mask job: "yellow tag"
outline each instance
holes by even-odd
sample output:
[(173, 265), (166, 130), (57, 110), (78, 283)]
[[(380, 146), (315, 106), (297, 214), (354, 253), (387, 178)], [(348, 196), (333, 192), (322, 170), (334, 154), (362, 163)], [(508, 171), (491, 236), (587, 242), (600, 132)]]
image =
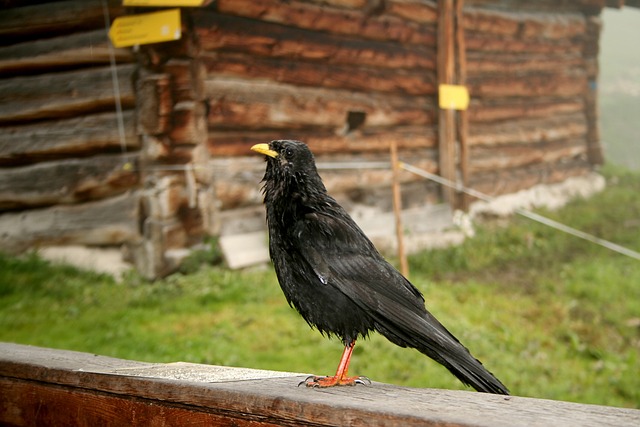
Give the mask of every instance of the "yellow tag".
[(468, 90), (465, 86), (441, 84), (439, 87), (439, 107), (442, 109), (446, 109), (467, 110), (470, 100)]
[(160, 7), (197, 7), (202, 5), (205, 0), (123, 0), (123, 6), (130, 6), (153, 7), (157, 6)]
[(118, 48), (136, 45), (163, 42), (181, 39), (181, 26), (180, 9), (173, 9), (165, 11), (143, 14), (124, 16), (115, 19), (109, 31), (109, 36), (114, 46)]

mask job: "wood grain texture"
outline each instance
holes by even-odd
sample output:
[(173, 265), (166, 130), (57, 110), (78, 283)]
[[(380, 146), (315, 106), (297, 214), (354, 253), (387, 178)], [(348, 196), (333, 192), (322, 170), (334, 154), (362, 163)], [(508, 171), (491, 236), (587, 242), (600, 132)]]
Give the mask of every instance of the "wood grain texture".
[[(108, 67), (100, 67), (66, 72), (46, 74), (0, 80), (0, 92), (3, 98), (0, 104), (0, 125), (31, 121), (52, 118), (60, 118), (71, 117), (92, 112), (101, 112), (107, 110), (115, 111), (115, 96), (112, 79), (112, 70)], [(134, 94), (131, 82), (134, 66), (130, 64), (126, 64), (117, 67), (117, 72), (120, 85), (120, 92), (121, 102), (124, 108), (133, 107), (134, 101)]]
[[(635, 426), (640, 420), (640, 411), (555, 401), (493, 395), (471, 392), (399, 387), (375, 382), (371, 385), (325, 389), (297, 388), (297, 383), (305, 377), (282, 373), (282, 377), (255, 379), (248, 377), (220, 382), (203, 382), (151, 375), (146, 377), (125, 375), (127, 368), (144, 368), (152, 365), (81, 353), (0, 343), (0, 422), (15, 425), (33, 425), (34, 420), (50, 424), (101, 425), (166, 425), (176, 422), (182, 425), (226, 425), (251, 426), (292, 425), (325, 426), (352, 425), (383, 426), (393, 425), (414, 426), (534, 426), (562, 425), (567, 426)], [(199, 371), (206, 370), (205, 366), (196, 366)]]
[(0, 210), (9, 209), (21, 209), (58, 204), (70, 204), (103, 198), (116, 195), (135, 187), (139, 182), (138, 153), (97, 156), (44, 162), (29, 166), (0, 169)]
[(63, 158), (72, 156), (79, 157), (85, 157), (93, 154), (128, 151), (137, 151), (140, 147), (140, 143), (135, 131), (134, 110), (124, 110), (122, 117), (124, 128), (124, 142), (119, 139), (117, 114), (113, 112), (85, 115), (72, 118), (37, 122), (16, 126), (10, 126), (0, 127), (0, 165), (13, 166)]
[(0, 245), (6, 252), (17, 253), (31, 247), (42, 245), (70, 244), (99, 245), (117, 245), (127, 242), (133, 242), (139, 239), (138, 221), (139, 195), (135, 192), (128, 192), (122, 195), (102, 200), (75, 205), (63, 205), (34, 209), (15, 213), (9, 212), (0, 216)]

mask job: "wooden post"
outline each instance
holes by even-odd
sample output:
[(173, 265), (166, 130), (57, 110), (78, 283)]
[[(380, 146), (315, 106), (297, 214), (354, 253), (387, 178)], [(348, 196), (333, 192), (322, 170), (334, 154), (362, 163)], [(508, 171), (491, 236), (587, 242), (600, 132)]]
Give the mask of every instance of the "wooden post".
[(399, 164), (396, 141), (392, 140), (390, 148), (391, 154), (391, 159), (393, 175), (393, 183), (392, 187), (396, 234), (397, 240), (397, 252), (400, 263), (400, 270), (403, 275), (408, 278), (409, 272), (409, 268), (404, 246), (404, 237), (402, 221), (402, 204), (400, 187), (399, 168)]
[[(467, 72), (466, 49), (463, 21), (463, 14), (464, 0), (457, 0), (455, 9), (456, 37), (457, 79), (457, 84), (462, 85), (466, 85)], [(469, 179), (469, 163), (468, 132), (468, 119), (467, 110), (460, 110), (458, 114), (457, 129), (460, 151), (459, 170), (460, 168), (460, 179), (463, 186), (468, 187)], [(464, 192), (460, 192), (458, 196), (457, 207), (465, 211), (469, 209), (470, 200), (469, 196)]]
[[(455, 71), (454, 32), (454, 0), (438, 0), (438, 32), (437, 55), (437, 72), (438, 84), (453, 84)], [(454, 126), (455, 112), (451, 109), (440, 109), (438, 117), (439, 164), (440, 176), (450, 181), (456, 181), (455, 158), (455, 130)], [(444, 185), (442, 189), (444, 200), (450, 204), (454, 203), (455, 192), (453, 188)]]

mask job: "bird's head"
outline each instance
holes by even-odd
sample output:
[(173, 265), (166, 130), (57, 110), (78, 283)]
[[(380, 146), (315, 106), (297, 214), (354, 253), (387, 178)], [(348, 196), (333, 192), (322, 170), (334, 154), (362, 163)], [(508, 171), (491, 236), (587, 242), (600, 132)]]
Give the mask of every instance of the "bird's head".
[(326, 191), (317, 171), (313, 154), (304, 142), (293, 140), (275, 140), (268, 143), (256, 144), (250, 149), (266, 156), (267, 165), (264, 179), (266, 192), (271, 187), (278, 187), (284, 195), (289, 192), (304, 193), (312, 190)]

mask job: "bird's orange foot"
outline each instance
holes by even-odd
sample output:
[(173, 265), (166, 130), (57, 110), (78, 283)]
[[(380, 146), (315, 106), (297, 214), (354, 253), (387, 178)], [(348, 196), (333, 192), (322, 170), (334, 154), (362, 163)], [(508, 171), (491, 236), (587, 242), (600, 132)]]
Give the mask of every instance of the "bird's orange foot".
[(324, 377), (310, 376), (298, 384), (298, 386), (304, 384), (308, 387), (320, 388), (324, 388), (336, 386), (354, 386), (358, 384), (367, 385), (372, 384), (369, 378), (362, 376), (349, 377), (329, 376)]

